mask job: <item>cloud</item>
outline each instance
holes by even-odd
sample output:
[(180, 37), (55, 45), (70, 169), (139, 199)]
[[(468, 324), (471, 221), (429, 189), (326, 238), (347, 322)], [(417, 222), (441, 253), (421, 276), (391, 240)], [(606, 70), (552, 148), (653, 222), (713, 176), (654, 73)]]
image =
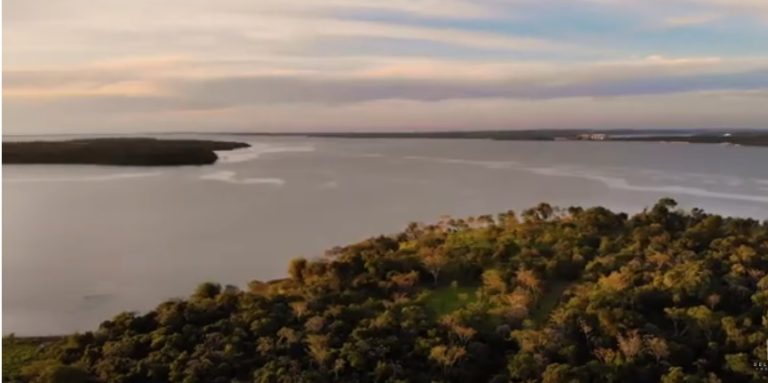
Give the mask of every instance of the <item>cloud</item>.
[[(626, 118), (604, 111), (610, 100), (631, 99), (650, 110), (664, 112), (662, 100), (679, 100), (679, 125), (702, 123), (694, 108), (704, 106), (745, 123), (765, 114), (751, 105), (767, 87), (768, 58), (758, 56), (768, 40), (768, 30), (750, 14), (765, 14), (762, 0), (579, 0), (576, 6), (566, 1), (500, 0), (259, 0), (163, 0), (59, 0), (10, 0), (5, 3), (4, 90), (8, 131), (52, 130), (67, 131), (122, 129), (152, 130), (245, 128), (255, 120), (274, 131), (317, 124), (317, 129), (341, 125), (367, 129), (385, 125), (432, 126), (469, 124), (468, 119), (446, 109), (450, 106), (465, 112), (481, 125), (540, 126), (560, 123), (533, 113), (562, 113), (580, 122), (578, 103), (584, 116), (602, 122), (604, 112), (629, 125), (637, 115), (629, 109), (619, 108)], [(733, 99), (746, 100), (745, 116), (732, 116), (729, 107)], [(689, 100), (691, 110), (683, 112), (683, 100)], [(508, 106), (520, 116), (512, 116), (501, 105)], [(495, 116), (479, 115), (480, 109)]]
[(761, 0), (693, 0), (694, 2), (707, 5), (717, 6), (726, 11), (733, 10), (751, 12), (761, 12), (768, 16), (768, 2)]
[(710, 24), (716, 21), (720, 21), (730, 18), (737, 17), (742, 24), (749, 19), (756, 19), (760, 24), (768, 19), (768, 2), (761, 0), (579, 0), (582, 4), (593, 5), (608, 8), (612, 8), (615, 12), (623, 15), (630, 14), (647, 19), (647, 25), (664, 26), (670, 28), (677, 28), (689, 26)]
[(273, 20), (274, 24), (269, 27), (270, 31), (266, 33), (263, 29), (254, 31), (244, 31), (245, 36), (256, 41), (264, 40), (266, 36), (276, 36), (297, 41), (308, 41), (325, 38), (331, 38), (354, 37), (358, 39), (369, 37), (376, 37), (403, 40), (416, 40), (436, 42), (444, 44), (489, 49), (516, 50), (521, 51), (548, 51), (568, 49), (575, 50), (576, 46), (535, 38), (524, 38), (495, 33), (470, 31), (450, 28), (422, 27), (398, 24), (361, 21), (352, 21), (333, 19), (308, 19), (297, 22), (290, 22), (278, 20)]
[(118, 81), (106, 84), (90, 83), (84, 83), (58, 87), (15, 87), (3, 91), (4, 97), (37, 99), (52, 98), (73, 97), (96, 96), (120, 96), (125, 97), (148, 96), (158, 96), (163, 94), (162, 90), (152, 82), (142, 81)]
[[(765, 58), (725, 59), (713, 57), (666, 57), (657, 55), (641, 58), (574, 64), (554, 62), (518, 62), (411, 60), (369, 57), (334, 63), (342, 67), (280, 75), (250, 73), (250, 62), (222, 62), (207, 70), (204, 63), (189, 60), (175, 60), (173, 65), (159, 65), (150, 77), (142, 70), (151, 59), (133, 59), (121, 64), (111, 63), (47, 71), (5, 71), (6, 133), (74, 131), (89, 132), (181, 131), (202, 130), (222, 131), (245, 130), (333, 130), (547, 128), (593, 127), (713, 127), (720, 126), (757, 127), (765, 119), (764, 96), (768, 90), (768, 62)], [(148, 79), (147, 92), (130, 92), (132, 82), (139, 78)], [(455, 76), (433, 75), (427, 70), (430, 66), (442, 74), (456, 69)], [(32, 88), (47, 91), (25, 94), (23, 90)]]
[[(131, 17), (138, 14), (143, 14), (148, 10), (173, 10), (182, 15), (197, 15), (201, 12), (208, 12), (213, 17), (228, 13), (258, 13), (271, 15), (280, 14), (327, 14), (347, 10), (365, 10), (379, 12), (392, 12), (442, 18), (484, 18), (497, 16), (503, 2), (491, 1), (445, 0), (392, 0), (384, 2), (375, 0), (265, 0), (256, 2), (248, 0), (220, 0), (213, 4), (207, 1), (195, 0), (165, 0), (161, 3), (150, 0), (138, 0), (127, 2), (120, 0), (102, 0), (97, 3), (87, 0), (67, 0), (54, 3), (44, 0), (12, 0), (7, 2), (7, 12), (15, 16), (13, 20), (25, 22), (32, 20), (56, 20), (60, 18), (93, 20), (105, 17), (113, 12)], [(145, 15), (156, 18), (163, 15), (154, 14)], [(80, 11), (90, 7), (90, 12), (84, 13)]]
[(663, 21), (663, 25), (670, 27), (685, 27), (701, 25), (710, 23), (719, 20), (721, 16), (717, 14), (695, 14), (680, 16), (668, 17)]
[(736, 15), (752, 17), (756, 17), (764, 21), (768, 19), (768, 2), (761, 0), (669, 0), (667, 1), (655, 0), (650, 3), (655, 6), (666, 5), (670, 5), (675, 6), (679, 9), (687, 10), (696, 9), (704, 13), (692, 14), (666, 19), (671, 23), (667, 26), (686, 26), (707, 24), (717, 20)]
[(579, 97), (612, 97), (632, 95), (661, 94), (728, 89), (752, 90), (768, 88), (768, 70), (739, 73), (712, 74), (689, 76), (658, 75), (621, 78), (589, 78), (570, 80), (565, 77), (475, 81), (383, 78), (376, 79), (316, 78), (297, 76), (267, 77), (243, 77), (223, 78), (181, 83), (177, 92), (213, 108), (240, 105), (282, 103), (317, 103), (334, 104), (393, 99), (428, 101), (437, 101), (455, 99), (503, 98), (514, 99), (549, 99)]
[(424, 23), (410, 23), (398, 17), (377, 21), (351, 15), (349, 10), (392, 11), (406, 15), (416, 15), (432, 19), (450, 16), (464, 20), (482, 17), (501, 17), (502, 13), (494, 12), (496, 2), (474, 2), (459, 0), (398, 0), (383, 2), (368, 0), (266, 0), (262, 1), (224, 0), (213, 3), (195, 0), (168, 0), (161, 2), (145, 0), (126, 1), (104, 0), (97, 2), (82, 0), (63, 0), (53, 5), (39, 0), (16, 1), (6, 5), (7, 37), (4, 47), (7, 56), (6, 67), (19, 69), (54, 62), (66, 64), (135, 56), (181, 55), (214, 58), (246, 53), (261, 55), (283, 55), (287, 52), (298, 52), (318, 42), (353, 38), (360, 44), (371, 38), (379, 38), (429, 42), (452, 46), (519, 51), (567, 49), (569, 44), (531, 36), (515, 36), (511, 34)]
[[(329, 1), (315, 1), (315, 6), (328, 7), (343, 7), (376, 11), (384, 10), (434, 17), (463, 18), (485, 18), (492, 17), (496, 14), (492, 5), (483, 5), (483, 2), (471, 1), (449, 0), (392, 0), (388, 1), (368, 0), (333, 0)], [(301, 1), (300, 4), (306, 5), (308, 1)]]
[(18, 104), (19, 100), (6, 101), (12, 113), (5, 113), (6, 134), (71, 132), (112, 133), (124, 133), (170, 131), (198, 131), (219, 132), (248, 131), (345, 131), (493, 129), (561, 129), (580, 128), (585, 129), (638, 128), (746, 128), (763, 126), (768, 117), (764, 98), (755, 97), (733, 98), (731, 94), (724, 98), (716, 96), (714, 92), (691, 92), (661, 95), (641, 95), (600, 98), (580, 97), (536, 100), (487, 98), (483, 99), (455, 99), (430, 102), (410, 100), (383, 100), (334, 105), (309, 103), (252, 104), (205, 110), (175, 109), (135, 110), (131, 112), (114, 113), (102, 104), (94, 104), (85, 100), (69, 100), (67, 105), (50, 104), (45, 109), (46, 116), (41, 116), (40, 108), (26, 109)]
[[(208, 63), (191, 60), (157, 61), (149, 58), (129, 60), (123, 63), (102, 63), (57, 70), (5, 71), (6, 83), (4, 95), (9, 98), (39, 99), (110, 96), (132, 106), (138, 96), (179, 101), (160, 103), (180, 108), (214, 108), (263, 103), (345, 103), (389, 99), (405, 99), (427, 101), (476, 98), (507, 98), (540, 99), (576, 97), (611, 97), (627, 95), (654, 94), (731, 89), (759, 89), (768, 85), (768, 59), (750, 58), (725, 60), (718, 57), (681, 57), (675, 58), (653, 55), (644, 58), (577, 63), (511, 61), (506, 63), (478, 60), (440, 60), (379, 58), (373, 57), (334, 61), (339, 67), (328, 67), (328, 62), (312, 69), (299, 62), (299, 68), (291, 68), (291, 62), (252, 61)], [(162, 64), (147, 72), (147, 63), (158, 62)], [(255, 71), (251, 68), (258, 64), (262, 69)]]

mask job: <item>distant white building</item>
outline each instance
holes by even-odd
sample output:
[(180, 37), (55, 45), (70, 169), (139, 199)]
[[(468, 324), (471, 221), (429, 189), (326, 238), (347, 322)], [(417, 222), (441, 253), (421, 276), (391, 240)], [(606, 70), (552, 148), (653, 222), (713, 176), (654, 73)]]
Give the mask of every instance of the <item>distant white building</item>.
[(577, 137), (581, 140), (600, 141), (602, 141), (608, 139), (608, 135), (604, 133), (587, 133), (585, 134), (581, 134)]

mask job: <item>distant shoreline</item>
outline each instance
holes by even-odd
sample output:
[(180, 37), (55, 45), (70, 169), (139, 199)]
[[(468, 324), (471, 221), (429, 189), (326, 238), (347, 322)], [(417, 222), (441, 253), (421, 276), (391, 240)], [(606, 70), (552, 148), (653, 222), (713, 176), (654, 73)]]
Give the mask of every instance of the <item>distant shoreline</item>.
[[(369, 139), (478, 139), (504, 141), (545, 141), (644, 142), (705, 144), (716, 144), (738, 146), (768, 146), (768, 130), (706, 130), (702, 129), (694, 130), (675, 129), (671, 130), (634, 130), (630, 129), (612, 130), (490, 130), (468, 131), (435, 131), (425, 132), (411, 131), (395, 132), (391, 131), (367, 132), (334, 132), (330, 131), (312, 132), (170, 132), (143, 133), (147, 136), (171, 137), (179, 135), (219, 135), (261, 137), (295, 137), (318, 138)], [(91, 136), (85, 140), (140, 140), (129, 135), (98, 135), (98, 137)], [(32, 139), (47, 137), (46, 135), (5, 135), (14, 138), (26, 137)], [(80, 141), (75, 137), (90, 136), (86, 134), (59, 134), (51, 136), (68, 137)], [(214, 143), (214, 141), (184, 139), (179, 141), (201, 141)], [(224, 143), (246, 145), (242, 143)], [(42, 141), (46, 142), (62, 142), (60, 141)]]
[(130, 166), (165, 166), (206, 165), (214, 163), (219, 159), (215, 152), (250, 147), (248, 143), (204, 140), (170, 140), (150, 138), (95, 138), (91, 139), (78, 139), (62, 141), (33, 141), (3, 142), (3, 164), (80, 164)]
[(719, 144), (739, 146), (768, 146), (768, 131), (761, 131), (749, 130), (731, 132), (727, 131), (687, 131), (681, 130), (659, 131), (635, 130), (600, 131), (570, 130), (526, 130), (522, 131), (466, 131), (444, 132), (319, 132), (283, 133), (271, 132), (263, 133), (237, 132), (223, 133), (231, 135), (275, 137), (306, 137), (329, 138), (371, 139), (481, 139), (503, 141), (583, 141), (606, 142), (614, 141), (633, 142), (673, 142), (699, 144)]

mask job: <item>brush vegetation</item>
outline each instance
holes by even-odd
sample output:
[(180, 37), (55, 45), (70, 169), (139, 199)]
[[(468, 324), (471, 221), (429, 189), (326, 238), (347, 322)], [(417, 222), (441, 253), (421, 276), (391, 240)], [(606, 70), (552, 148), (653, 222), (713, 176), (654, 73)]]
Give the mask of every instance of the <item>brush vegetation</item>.
[(291, 261), (288, 279), (267, 283), (254, 281), (245, 289), (211, 283), (202, 284), (188, 299), (164, 302), (148, 313), (122, 313), (93, 331), (66, 337), (46, 349), (44, 358), (24, 357), (25, 365), (14, 369), (12, 379), (34, 382), (582, 382), (738, 383), (767, 381), (758, 364), (765, 361), (768, 324), (768, 223), (751, 219), (727, 218), (698, 210), (680, 211), (672, 200), (665, 199), (633, 217), (598, 207), (558, 209), (544, 203), (519, 215), (512, 213), (444, 221), (431, 225), (412, 224), (402, 232), (332, 249), (321, 259)]

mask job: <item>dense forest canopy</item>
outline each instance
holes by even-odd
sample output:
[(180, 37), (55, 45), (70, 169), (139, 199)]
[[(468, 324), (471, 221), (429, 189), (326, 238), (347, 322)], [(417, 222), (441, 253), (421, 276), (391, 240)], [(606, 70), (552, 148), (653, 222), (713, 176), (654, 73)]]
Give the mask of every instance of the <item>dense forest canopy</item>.
[(765, 363), (768, 322), (768, 223), (750, 219), (726, 218), (699, 210), (680, 211), (668, 198), (632, 217), (602, 208), (554, 208), (544, 203), (517, 216), (514, 212), (463, 219), (446, 219), (434, 225), (412, 224), (396, 235), (377, 237), (329, 251), (322, 259), (291, 261), (288, 280), (251, 283), (246, 290), (210, 283), (201, 284), (189, 299), (169, 301), (144, 314), (125, 313), (103, 323), (97, 330), (68, 337), (40, 350), (42, 356), (21, 369), (13, 379), (40, 382), (657, 382), (671, 383), (768, 381), (768, 372), (761, 371), (760, 363)]

